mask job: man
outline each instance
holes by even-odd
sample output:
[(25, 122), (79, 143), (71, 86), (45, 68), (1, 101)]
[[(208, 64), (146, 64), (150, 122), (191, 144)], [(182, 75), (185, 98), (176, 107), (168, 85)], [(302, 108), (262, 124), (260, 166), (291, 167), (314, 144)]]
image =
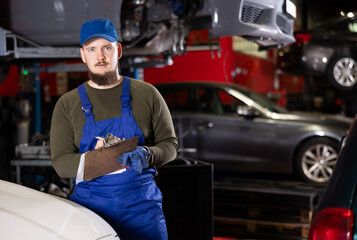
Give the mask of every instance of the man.
[[(80, 50), (82, 61), (87, 65), (89, 72), (89, 80), (77, 88), (63, 95), (57, 102), (53, 113), (51, 127), (51, 144), (52, 164), (59, 176), (66, 178), (75, 178), (76, 182), (74, 194), (70, 196), (72, 200), (89, 208), (98, 213), (112, 225), (121, 239), (167, 239), (167, 233), (165, 220), (162, 210), (162, 196), (153, 179), (156, 173), (155, 167), (162, 165), (174, 159), (177, 155), (178, 143), (174, 130), (170, 113), (163, 99), (157, 90), (150, 84), (118, 75), (118, 61), (123, 53), (113, 23), (106, 19), (95, 19), (86, 22), (82, 25), (80, 39)], [(139, 137), (138, 146), (134, 151), (125, 153), (116, 158), (122, 165), (126, 167), (90, 180), (85, 178), (88, 162), (96, 151), (103, 148), (103, 138), (108, 134), (113, 135), (116, 139), (125, 140)], [(94, 161), (99, 161), (95, 156)]]

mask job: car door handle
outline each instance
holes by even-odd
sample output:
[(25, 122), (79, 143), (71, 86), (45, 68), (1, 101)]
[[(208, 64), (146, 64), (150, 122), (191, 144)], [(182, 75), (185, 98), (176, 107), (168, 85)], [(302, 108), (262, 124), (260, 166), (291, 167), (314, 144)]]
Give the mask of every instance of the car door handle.
[(204, 121), (206, 122), (201, 122), (196, 125), (199, 130), (205, 130), (203, 129), (213, 128), (214, 124), (212, 122)]

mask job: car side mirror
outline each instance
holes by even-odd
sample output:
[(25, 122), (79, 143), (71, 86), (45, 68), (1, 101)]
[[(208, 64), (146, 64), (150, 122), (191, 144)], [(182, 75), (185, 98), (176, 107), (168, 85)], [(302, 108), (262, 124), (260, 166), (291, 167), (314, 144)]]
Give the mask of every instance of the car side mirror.
[(257, 116), (257, 114), (254, 108), (250, 107), (246, 105), (239, 105), (237, 108), (237, 113), (239, 116), (243, 116), (249, 118), (253, 118)]

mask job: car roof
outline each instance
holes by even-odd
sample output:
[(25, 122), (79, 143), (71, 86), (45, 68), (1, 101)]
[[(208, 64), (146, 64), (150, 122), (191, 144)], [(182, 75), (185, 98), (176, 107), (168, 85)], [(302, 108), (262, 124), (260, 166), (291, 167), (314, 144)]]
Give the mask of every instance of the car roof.
[(331, 28), (331, 26), (333, 26), (341, 23), (348, 19), (350, 19), (352, 20), (357, 18), (357, 11), (355, 12), (351, 12), (353, 13), (353, 17), (352, 17), (345, 15), (344, 16), (338, 15), (330, 18), (326, 20), (311, 28), (310, 30), (325, 30)]
[(185, 86), (189, 85), (202, 86), (207, 86), (229, 88), (235, 88), (240, 90), (251, 91), (253, 91), (245, 87), (235, 83), (219, 81), (211, 81), (207, 80), (201, 81), (194, 80), (190, 81), (185, 80), (185, 81), (170, 82), (154, 84), (154, 85), (159, 87), (162, 86), (176, 86), (180, 85)]

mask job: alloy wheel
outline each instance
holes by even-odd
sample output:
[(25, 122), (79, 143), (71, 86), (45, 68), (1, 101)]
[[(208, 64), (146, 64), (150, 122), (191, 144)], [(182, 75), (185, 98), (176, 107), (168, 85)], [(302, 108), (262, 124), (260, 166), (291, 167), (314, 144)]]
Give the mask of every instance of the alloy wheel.
[(339, 59), (335, 64), (333, 70), (333, 76), (336, 82), (340, 85), (344, 87), (349, 87), (354, 86), (357, 82), (357, 64), (352, 58), (348, 57), (346, 57)]
[(334, 148), (328, 145), (324, 144), (316, 144), (307, 149), (303, 155), (301, 165), (302, 163), (302, 169), (306, 177), (311, 180), (315, 182), (327, 182), (331, 176), (337, 160), (338, 154)]

